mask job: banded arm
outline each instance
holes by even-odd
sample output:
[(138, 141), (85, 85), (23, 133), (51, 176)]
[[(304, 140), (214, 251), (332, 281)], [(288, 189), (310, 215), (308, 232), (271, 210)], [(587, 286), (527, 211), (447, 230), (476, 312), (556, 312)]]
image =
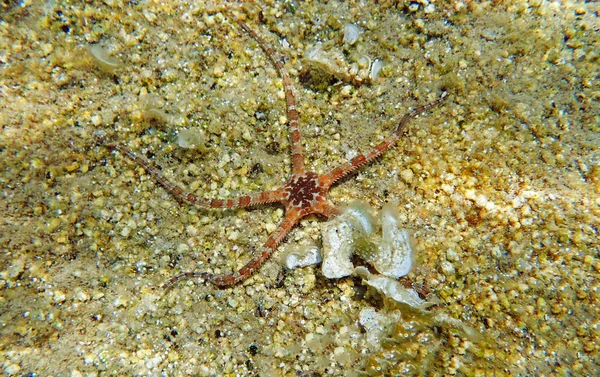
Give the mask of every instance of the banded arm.
[(164, 174), (153, 164), (148, 160), (133, 152), (124, 146), (114, 143), (103, 143), (108, 147), (112, 149), (117, 150), (142, 167), (161, 185), (172, 195), (182, 201), (206, 209), (232, 209), (243, 208), (266, 203), (280, 202), (283, 198), (284, 192), (280, 189), (241, 196), (234, 198), (222, 198), (207, 199), (186, 191), (164, 176)]
[(281, 59), (278, 59), (273, 49), (251, 28), (241, 20), (234, 16), (233, 17), (243, 30), (255, 40), (263, 51), (268, 57), (276, 68), (283, 81), (284, 90), (286, 101), (286, 106), (288, 121), (288, 130), (290, 135), (292, 167), (293, 174), (301, 174), (305, 172), (301, 134), (299, 128), (299, 118), (297, 109), (293, 83)]
[(333, 169), (328, 173), (326, 175), (329, 186), (338, 180), (353, 172), (360, 167), (369, 163), (396, 145), (402, 134), (405, 128), (411, 119), (428, 110), (439, 105), (440, 103), (444, 101), (448, 94), (447, 92), (443, 92), (439, 99), (427, 104), (420, 106), (403, 116), (396, 129), (388, 138), (376, 145), (374, 149), (367, 153), (356, 156), (350, 161), (343, 164)]
[(242, 281), (247, 279), (260, 269), (264, 263), (268, 260), (277, 247), (301, 217), (297, 211), (288, 211), (286, 215), (277, 228), (270, 236), (258, 252), (246, 265), (236, 272), (229, 274), (217, 275), (205, 272), (185, 272), (175, 276), (168, 280), (161, 288), (168, 289), (180, 280), (196, 278), (209, 282), (219, 287), (225, 287), (232, 286)]

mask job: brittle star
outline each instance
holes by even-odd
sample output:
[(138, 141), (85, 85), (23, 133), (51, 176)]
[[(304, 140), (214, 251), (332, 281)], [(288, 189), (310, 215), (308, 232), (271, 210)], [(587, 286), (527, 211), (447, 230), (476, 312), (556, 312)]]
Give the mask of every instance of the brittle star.
[(328, 203), (326, 195), (333, 184), (362, 166), (371, 162), (396, 145), (409, 121), (418, 115), (440, 104), (447, 96), (447, 92), (443, 92), (439, 99), (428, 104), (416, 108), (403, 116), (393, 133), (368, 153), (357, 155), (349, 161), (323, 174), (307, 171), (305, 167), (298, 113), (292, 80), (283, 64), (283, 59), (278, 59), (273, 50), (254, 30), (241, 20), (235, 19), (241, 28), (255, 40), (274, 65), (283, 81), (285, 95), (288, 124), (287, 124), (291, 145), (292, 174), (283, 186), (274, 190), (226, 199), (207, 199), (186, 191), (168, 179), (149, 161), (118, 144), (108, 144), (111, 148), (116, 149), (141, 166), (172, 195), (181, 201), (207, 209), (236, 209), (271, 203), (281, 203), (285, 209), (285, 215), (276, 229), (269, 237), (257, 254), (249, 262), (236, 272), (220, 275), (204, 272), (185, 272), (175, 276), (162, 286), (168, 288), (180, 280), (185, 279), (198, 278), (212, 283), (219, 287), (232, 286), (252, 276), (265, 263), (294, 226), (305, 216), (316, 214), (329, 218), (336, 216), (339, 212), (337, 208)]

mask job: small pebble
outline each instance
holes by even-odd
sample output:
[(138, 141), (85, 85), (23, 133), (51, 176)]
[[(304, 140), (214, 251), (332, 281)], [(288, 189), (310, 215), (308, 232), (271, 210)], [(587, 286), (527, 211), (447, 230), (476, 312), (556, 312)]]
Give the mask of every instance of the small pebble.
[(57, 291), (54, 291), (54, 302), (58, 304), (59, 304), (63, 303), (66, 299), (66, 297), (65, 293), (59, 290), (55, 290)]

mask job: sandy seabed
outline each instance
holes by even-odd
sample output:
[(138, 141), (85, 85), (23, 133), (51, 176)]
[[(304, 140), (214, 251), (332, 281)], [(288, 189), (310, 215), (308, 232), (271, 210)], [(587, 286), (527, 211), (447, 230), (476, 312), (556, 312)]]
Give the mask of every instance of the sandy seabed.
[[(134, 375), (265, 376), (459, 375), (465, 376), (600, 375), (600, 263), (598, 232), (600, 209), (599, 2), (496, 1), (309, 2), (293, 1), (235, 4), (166, 1), (14, 2), (0, 2), (0, 365), (5, 375), (66, 376)], [(398, 305), (370, 290), (357, 278), (326, 280), (317, 265), (284, 272), (279, 258), (288, 248), (320, 243), (321, 218), (306, 217), (271, 259), (254, 277), (237, 286), (222, 290), (189, 280), (164, 291), (159, 287), (172, 276), (189, 269), (222, 273), (241, 268), (282, 217), (282, 209), (273, 205), (245, 210), (205, 211), (177, 201), (141, 168), (97, 140), (98, 133), (154, 161), (174, 182), (203, 197), (228, 197), (279, 187), (291, 173), (282, 80), (255, 42), (231, 20), (232, 12), (243, 18), (284, 60), (296, 88), (307, 168), (321, 173), (372, 147), (392, 131), (404, 112), (449, 93), (443, 105), (414, 119), (397, 147), (336, 186), (328, 196), (335, 205), (361, 199), (379, 210), (387, 201), (397, 203), (402, 225), (412, 231), (417, 247), (417, 265), (401, 282), (436, 304), (423, 313)], [(383, 319), (375, 334), (358, 323), (359, 312), (373, 307)], [(385, 64), (373, 83), (359, 80), (377, 58)], [(343, 41), (343, 29), (350, 23), (361, 31), (354, 45)], [(325, 65), (310, 64), (307, 53), (322, 48)]]

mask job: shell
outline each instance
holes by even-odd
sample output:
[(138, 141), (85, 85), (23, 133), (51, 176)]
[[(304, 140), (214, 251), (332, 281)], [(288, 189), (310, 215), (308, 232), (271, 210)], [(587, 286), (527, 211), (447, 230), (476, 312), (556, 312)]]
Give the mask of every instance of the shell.
[(323, 255), (322, 272), (324, 276), (330, 279), (340, 278), (351, 275), (354, 270), (354, 266), (350, 260), (354, 251), (353, 233), (354, 229), (350, 224), (342, 219), (339, 218), (326, 224), (323, 234)]
[(413, 255), (414, 253), (411, 238), (408, 231), (399, 227), (398, 212), (395, 205), (388, 203), (382, 209), (380, 217), (382, 228), (382, 239), (378, 247), (379, 251), (374, 260), (370, 261), (374, 268), (380, 273), (391, 278), (398, 278), (407, 275), (412, 268), (414, 259)]
[(87, 51), (94, 61), (103, 72), (111, 73), (115, 70), (124, 64), (118, 59), (114, 57), (111, 57), (108, 51), (99, 45), (95, 44), (88, 47)]
[(363, 278), (364, 283), (374, 288), (385, 296), (399, 303), (405, 304), (417, 309), (424, 309), (432, 304), (421, 299), (415, 290), (406, 288), (396, 280), (385, 276), (380, 276), (372, 274), (364, 267), (356, 267), (356, 274)]
[(353, 24), (348, 23), (344, 25), (343, 30), (343, 43), (347, 44), (352, 45), (357, 41), (360, 35), (361, 30), (356, 26)]
[(308, 266), (320, 263), (322, 259), (320, 251), (316, 246), (312, 245), (307, 247), (295, 247), (291, 248), (285, 252), (282, 258), (283, 263), (286, 268), (291, 270), (294, 269)]

